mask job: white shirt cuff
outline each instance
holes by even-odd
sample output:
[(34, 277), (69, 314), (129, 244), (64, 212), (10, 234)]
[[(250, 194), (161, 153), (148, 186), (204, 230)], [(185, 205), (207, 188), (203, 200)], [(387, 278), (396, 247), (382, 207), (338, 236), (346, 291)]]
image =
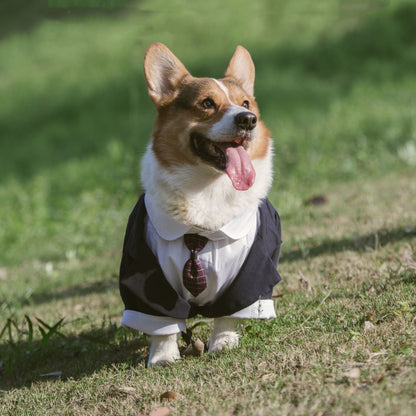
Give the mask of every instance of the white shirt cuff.
[(261, 299), (247, 307), (229, 316), (234, 318), (251, 319), (263, 319), (276, 318), (276, 315), (274, 307), (274, 303), (272, 299)]
[[(122, 325), (133, 329), (141, 331), (149, 335), (169, 335), (184, 331), (186, 327), (185, 320), (181, 320), (164, 316), (154, 316), (131, 310), (125, 310), (121, 322)], [(229, 316), (234, 318), (249, 319), (263, 319), (276, 318), (273, 300), (269, 299), (262, 300), (261, 299), (249, 306)]]
[(155, 316), (131, 310), (125, 310), (121, 322), (122, 325), (133, 329), (141, 331), (149, 335), (169, 335), (184, 331), (186, 327), (185, 320), (182, 320), (164, 316)]

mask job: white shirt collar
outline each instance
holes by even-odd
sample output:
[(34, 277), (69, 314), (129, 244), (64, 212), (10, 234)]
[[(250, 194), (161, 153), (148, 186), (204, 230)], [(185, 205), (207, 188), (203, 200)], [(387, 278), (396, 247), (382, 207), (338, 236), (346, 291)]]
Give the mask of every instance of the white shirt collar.
[(145, 195), (145, 204), (148, 216), (153, 225), (160, 237), (166, 240), (171, 241), (181, 237), (185, 234), (190, 233), (197, 233), (206, 237), (211, 240), (220, 240), (226, 238), (237, 240), (247, 235), (257, 223), (257, 205), (256, 205), (245, 211), (239, 216), (235, 218), (216, 231), (207, 231), (186, 225), (174, 219), (161, 209), (148, 192)]

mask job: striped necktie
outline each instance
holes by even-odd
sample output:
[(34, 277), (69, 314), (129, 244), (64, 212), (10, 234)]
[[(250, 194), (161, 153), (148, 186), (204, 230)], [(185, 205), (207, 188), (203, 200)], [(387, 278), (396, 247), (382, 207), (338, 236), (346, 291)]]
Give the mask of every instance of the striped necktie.
[(183, 283), (186, 289), (195, 297), (207, 288), (207, 279), (205, 271), (201, 262), (197, 257), (197, 255), (205, 246), (208, 240), (207, 238), (196, 234), (184, 234), (184, 242), (186, 246), (190, 251), (190, 259), (185, 264), (183, 271)]

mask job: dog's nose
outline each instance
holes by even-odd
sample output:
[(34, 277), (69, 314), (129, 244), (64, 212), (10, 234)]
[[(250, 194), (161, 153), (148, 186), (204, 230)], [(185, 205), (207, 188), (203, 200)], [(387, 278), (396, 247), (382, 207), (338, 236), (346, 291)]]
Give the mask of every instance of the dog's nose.
[(251, 130), (255, 128), (257, 120), (256, 115), (249, 111), (245, 111), (238, 113), (235, 117), (235, 124), (239, 127), (245, 130)]

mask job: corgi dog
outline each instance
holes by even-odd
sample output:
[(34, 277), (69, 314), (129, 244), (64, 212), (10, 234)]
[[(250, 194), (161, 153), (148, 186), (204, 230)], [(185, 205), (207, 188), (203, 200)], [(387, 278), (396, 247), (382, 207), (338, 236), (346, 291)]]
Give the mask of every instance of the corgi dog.
[[(254, 94), (255, 67), (248, 51), (242, 46), (237, 47), (222, 79), (193, 77), (178, 58), (162, 43), (154, 43), (147, 50), (144, 61), (144, 72), (149, 95), (157, 111), (157, 115), (151, 140), (142, 160), (141, 179), (144, 191), (130, 216), (127, 227), (120, 270), (120, 291), (125, 307), (121, 324), (148, 334), (150, 342), (149, 366), (170, 364), (180, 358), (178, 339), (185, 326), (186, 319), (198, 315), (214, 318), (214, 326), (208, 342), (210, 353), (237, 346), (239, 341), (237, 326), (241, 318), (276, 318), (272, 297), (273, 287), (280, 279), (277, 269), (281, 243), (280, 218), (267, 198), (273, 179), (272, 161), (273, 145), (269, 130), (261, 120)], [(189, 240), (196, 241), (195, 247), (188, 245)]]

